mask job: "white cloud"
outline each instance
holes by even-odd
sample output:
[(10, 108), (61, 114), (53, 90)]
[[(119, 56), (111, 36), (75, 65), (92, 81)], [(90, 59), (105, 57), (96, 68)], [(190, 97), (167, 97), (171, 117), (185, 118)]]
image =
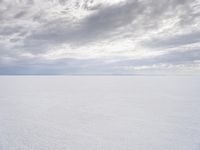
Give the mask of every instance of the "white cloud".
[[(5, 68), (5, 64), (10, 64), (13, 66), (20, 66), (23, 68), (29, 67), (30, 69), (41, 64), (41, 68), (45, 61), (45, 67), (49, 64), (55, 64), (54, 67), (62, 62), (63, 66), (67, 63), (69, 64), (69, 60), (84, 62), (84, 66), (88, 66), (89, 72), (97, 72), (89, 63), (93, 62), (99, 67), (103, 67), (108, 62), (112, 62), (106, 71), (111, 73), (117, 71), (112, 68), (118, 68), (117, 72), (124, 72), (126, 67), (138, 68), (156, 66), (160, 64), (165, 65), (161, 68), (167, 70), (169, 65), (176, 66), (175, 69), (181, 68), (177, 63), (187, 66), (189, 64), (193, 65), (194, 61), (200, 60), (198, 49), (200, 48), (200, 2), (197, 0), (186, 1), (188, 0), (173, 0), (167, 1), (161, 0), (67, 0), (8, 0), (0, 0), (0, 69)], [(71, 68), (80, 68), (78, 72), (82, 72), (80, 63), (72, 63)], [(130, 64), (122, 65), (120, 63), (124, 64), (124, 61), (131, 62)], [(150, 64), (144, 64), (140, 62), (147, 62)], [(105, 71), (105, 68), (98, 68), (101, 70)], [(148, 61), (153, 59), (158, 61), (152, 61), (150, 62)], [(194, 72), (196, 71), (194, 66)]]

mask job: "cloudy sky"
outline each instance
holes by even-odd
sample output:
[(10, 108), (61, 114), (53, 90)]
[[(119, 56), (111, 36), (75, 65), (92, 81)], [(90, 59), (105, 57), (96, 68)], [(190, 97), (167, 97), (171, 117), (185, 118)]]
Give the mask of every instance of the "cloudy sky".
[(196, 74), (200, 73), (200, 0), (0, 0), (0, 74), (128, 74), (181, 73), (189, 73)]

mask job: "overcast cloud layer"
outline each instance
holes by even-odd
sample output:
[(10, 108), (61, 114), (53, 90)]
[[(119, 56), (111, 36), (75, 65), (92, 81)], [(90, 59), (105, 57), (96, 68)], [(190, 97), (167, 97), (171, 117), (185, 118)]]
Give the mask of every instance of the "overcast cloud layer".
[(147, 74), (152, 73), (200, 73), (200, 0), (104, 0), (0, 0), (0, 74), (132, 74), (143, 73)]

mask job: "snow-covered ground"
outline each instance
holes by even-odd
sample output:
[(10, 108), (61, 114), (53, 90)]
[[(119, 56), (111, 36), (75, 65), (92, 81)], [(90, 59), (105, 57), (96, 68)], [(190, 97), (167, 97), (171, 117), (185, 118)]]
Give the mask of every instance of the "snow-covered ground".
[(0, 150), (200, 150), (200, 77), (190, 76), (18, 76), (2, 76), (0, 79)]

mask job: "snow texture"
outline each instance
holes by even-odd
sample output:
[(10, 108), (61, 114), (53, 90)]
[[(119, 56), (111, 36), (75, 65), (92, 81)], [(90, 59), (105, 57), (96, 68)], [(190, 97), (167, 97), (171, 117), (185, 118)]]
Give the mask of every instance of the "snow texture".
[(0, 150), (200, 150), (200, 77), (196, 76), (98, 76), (5, 76), (0, 77)]

